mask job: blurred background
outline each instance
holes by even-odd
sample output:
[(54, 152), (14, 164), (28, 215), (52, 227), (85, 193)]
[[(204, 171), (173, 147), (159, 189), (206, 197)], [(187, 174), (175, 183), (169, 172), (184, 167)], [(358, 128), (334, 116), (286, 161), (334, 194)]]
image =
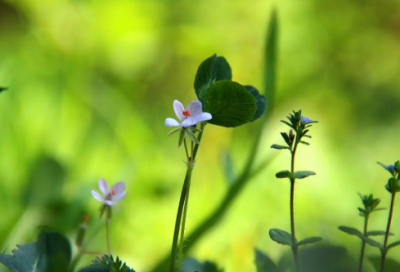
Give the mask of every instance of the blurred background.
[[(99, 229), (87, 248), (94, 250), (106, 250), (105, 231), (98, 219), (99, 202), (91, 197), (90, 190), (97, 189), (98, 178), (104, 178), (111, 184), (121, 180), (126, 182), (127, 195), (118, 205), (111, 227), (113, 252), (138, 271), (148, 271), (170, 250), (177, 206), (185, 171), (184, 150), (177, 148), (177, 135), (167, 137), (168, 128), (164, 127), (164, 118), (174, 116), (172, 101), (178, 98), (184, 105), (195, 99), (193, 83), (198, 64), (215, 53), (226, 57), (233, 69), (233, 80), (254, 86), (262, 91), (266, 32), (271, 11), (276, 6), (279, 24), (277, 67), (277, 88), (272, 115), (265, 127), (257, 161), (274, 156), (273, 162), (247, 185), (220, 223), (203, 237), (189, 254), (201, 260), (213, 260), (228, 271), (254, 271), (254, 246), (267, 252), (276, 260), (287, 249), (269, 240), (268, 229), (275, 227), (289, 230), (289, 183), (275, 178), (275, 172), (289, 168), (289, 153), (270, 149), (271, 143), (283, 144), (279, 132), (287, 129), (280, 121), (293, 110), (303, 109), (303, 115), (320, 122), (311, 129), (311, 146), (299, 148), (296, 169), (316, 171), (317, 175), (297, 182), (295, 217), (298, 237), (320, 236), (335, 244), (344, 243), (354, 257), (358, 256), (359, 242), (336, 229), (340, 224), (361, 229), (363, 222), (356, 208), (362, 204), (357, 194), (374, 194), (382, 199), (382, 207), (389, 207), (390, 196), (384, 188), (389, 175), (376, 161), (391, 164), (400, 158), (399, 130), (400, 126), (400, 1), (303, 1), (197, 1), (70, 0), (0, 0), (0, 85), (10, 89), (0, 94), (0, 251), (8, 253), (19, 243), (34, 241), (40, 226), (46, 225), (73, 238), (84, 213), (90, 215), (88, 230)], [(219, 203), (229, 186), (224, 176), (222, 154), (229, 149), (237, 174), (244, 164), (254, 132), (260, 121), (234, 129), (207, 126), (194, 170), (186, 231), (190, 233)], [(387, 210), (372, 215), (370, 229), (385, 230)], [(400, 239), (400, 202), (396, 204), (392, 229)], [(378, 254), (378, 249), (367, 247), (367, 254)], [(394, 249), (388, 256), (398, 256), (400, 249)], [(90, 263), (90, 256), (81, 262), (80, 266)]]

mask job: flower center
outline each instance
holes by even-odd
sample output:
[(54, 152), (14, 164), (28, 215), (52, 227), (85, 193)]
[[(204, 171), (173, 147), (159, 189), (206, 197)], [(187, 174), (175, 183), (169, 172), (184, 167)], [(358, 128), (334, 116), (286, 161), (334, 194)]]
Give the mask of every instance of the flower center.
[(115, 189), (112, 189), (111, 192), (112, 195), (116, 195), (116, 193)]
[(183, 111), (183, 115), (187, 117), (191, 115), (190, 114), (189, 111), (185, 110)]

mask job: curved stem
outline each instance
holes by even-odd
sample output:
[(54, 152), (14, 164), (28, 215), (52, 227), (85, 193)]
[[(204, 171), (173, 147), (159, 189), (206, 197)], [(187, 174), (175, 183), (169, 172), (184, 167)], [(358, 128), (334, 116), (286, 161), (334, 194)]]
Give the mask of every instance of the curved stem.
[[(359, 265), (359, 272), (362, 272), (363, 266), (363, 261), (365, 252), (365, 248), (366, 244), (364, 240), (362, 240), (361, 253), (360, 252)], [(368, 224), (369, 218), (369, 214), (367, 214), (365, 215), (364, 230), (364, 234), (363, 232), (364, 237), (366, 237)]]
[(394, 207), (395, 198), (396, 192), (393, 192), (392, 194), (391, 203), (388, 220), (386, 231), (383, 248), (381, 256), (381, 262), (380, 271), (383, 272), (384, 270), (385, 259), (387, 254), (387, 248), (388, 238), (390, 231), (390, 229), (392, 218)]

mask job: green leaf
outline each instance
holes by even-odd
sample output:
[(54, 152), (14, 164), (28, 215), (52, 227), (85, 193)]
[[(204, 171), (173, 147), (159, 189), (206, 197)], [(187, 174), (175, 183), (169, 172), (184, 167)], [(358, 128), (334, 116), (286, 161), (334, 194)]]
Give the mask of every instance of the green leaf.
[(195, 78), (194, 85), (195, 91), (198, 98), (204, 104), (204, 98), (205, 92), (209, 87), (212, 83), (222, 80), (232, 80), (232, 74), (231, 69), (227, 60), (223, 57), (219, 57), (215, 54), (203, 61), (198, 68)]
[(52, 271), (63, 272), (68, 270), (68, 266), (71, 260), (72, 253), (70, 244), (68, 240), (62, 235), (58, 233), (54, 232), (45, 231), (41, 231), (39, 235), (39, 239), (37, 243), (37, 249), (40, 255), (38, 263), (38, 267), (45, 268), (44, 271)]
[(340, 226), (339, 229), (340, 230), (348, 234), (357, 236), (361, 238), (362, 239), (361, 237), (364, 237), (362, 233), (358, 230), (354, 228), (342, 226)]
[(297, 246), (299, 246), (312, 243), (318, 242), (324, 240), (320, 237), (310, 237), (305, 239), (304, 239), (296, 243)]
[[(116, 260), (112, 255), (108, 255), (104, 254), (101, 258), (97, 257), (94, 259), (92, 267), (100, 268), (100, 266), (104, 267), (109, 269), (109, 271), (118, 272), (134, 272), (136, 271), (125, 264), (127, 263), (123, 262), (117, 255)], [(100, 271), (98, 272), (103, 271), (105, 270), (99, 270)], [(94, 271), (97, 272), (97, 270)]]
[(265, 62), (264, 71), (264, 88), (265, 92), (264, 94), (266, 98), (267, 106), (266, 106), (269, 112), (272, 112), (273, 108), (274, 99), (276, 86), (275, 81), (276, 83), (276, 67), (277, 45), (277, 38), (278, 28), (277, 13), (275, 8), (272, 13), (267, 32), (266, 39), (266, 44), (264, 58), (264, 64)]
[(298, 179), (302, 179), (307, 177), (311, 175), (315, 175), (315, 172), (309, 171), (297, 171), (293, 174), (293, 178)]
[(277, 173), (276, 172), (276, 177), (279, 178), (287, 178), (292, 179), (293, 177), (291, 172), (287, 170), (282, 170), (284, 171), (281, 171)]
[(47, 272), (43, 270), (36, 270), (36, 264), (38, 259), (38, 255), (37, 251), (36, 242), (32, 242), (34, 243), (30, 243), (22, 245), (17, 245), (17, 249), (14, 249), (12, 252), (13, 255), (4, 254), (0, 254), (0, 262), (8, 268), (13, 271), (24, 272)]
[[(366, 234), (367, 238), (369, 236), (383, 236), (387, 233), (384, 231), (368, 231)], [(389, 236), (393, 236), (394, 235), (393, 233), (389, 233)]]
[(246, 91), (244, 87), (238, 83), (227, 80), (221, 80), (211, 85), (206, 91), (204, 95), (203, 111), (211, 113), (212, 119), (207, 122), (212, 124), (227, 127), (236, 127), (244, 124), (250, 122), (253, 118), (256, 111), (256, 101), (252, 94)]
[(199, 261), (193, 258), (186, 258), (182, 263), (181, 271), (185, 271), (189, 272), (193, 271), (206, 272), (223, 272), (223, 269), (220, 269), (215, 263), (207, 261), (203, 262), (199, 262)]
[[(400, 270), (400, 263), (396, 260), (389, 258), (386, 257), (385, 262), (385, 272), (399, 272)], [(381, 260), (381, 256), (369, 256), (368, 258), (373, 265), (376, 270), (376, 271), (380, 271)]]
[(78, 272), (111, 272), (111, 269), (107, 267), (101, 266), (103, 265), (92, 265), (91, 266), (80, 269)]
[(395, 241), (397, 242), (394, 242), (388, 245), (386, 249), (389, 250), (395, 247), (400, 245), (400, 241)]
[(272, 240), (280, 244), (284, 245), (288, 245), (292, 246), (292, 235), (286, 231), (274, 228), (269, 230), (269, 235)]
[(268, 255), (261, 251), (256, 248), (255, 249), (255, 262), (257, 270), (257, 272), (281, 272), (281, 271), (271, 259)]
[(289, 147), (275, 144), (274, 143), (271, 147), (271, 148), (280, 150), (283, 149), (289, 149)]
[(358, 237), (370, 245), (378, 248), (381, 250), (383, 250), (383, 245), (380, 244), (380, 243), (373, 240), (364, 236), (360, 231), (354, 228), (342, 226), (340, 226), (339, 229), (340, 230), (351, 235), (357, 236)]
[(264, 95), (259, 94), (258, 90), (252, 86), (246, 85), (245, 84), (245, 89), (253, 95), (256, 101), (256, 111), (254, 116), (252, 120), (250, 121), (253, 121), (259, 118), (265, 113), (266, 109), (266, 104), (267, 106), (266, 100)]
[(301, 141), (299, 142), (305, 145), (311, 145), (309, 143), (304, 141)]

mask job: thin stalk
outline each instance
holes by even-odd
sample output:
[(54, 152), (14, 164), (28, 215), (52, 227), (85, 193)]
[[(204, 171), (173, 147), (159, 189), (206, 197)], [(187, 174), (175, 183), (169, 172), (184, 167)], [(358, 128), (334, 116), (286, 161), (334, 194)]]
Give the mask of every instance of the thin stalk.
[[(175, 267), (177, 258), (178, 248), (178, 240), (181, 232), (181, 244), (183, 243), (184, 231), (186, 216), (187, 204), (187, 200), (190, 187), (191, 173), (193, 169), (196, 155), (199, 145), (197, 143), (194, 147), (192, 141), (191, 148), (191, 157), (189, 157), (187, 148), (186, 139), (184, 141), (186, 154), (188, 161), (188, 167), (185, 178), (181, 193), (175, 224), (174, 234), (173, 238), (173, 242), (171, 250), (170, 267), (169, 272), (175, 272)], [(201, 129), (197, 138), (199, 143), (200, 143), (206, 122), (201, 124)], [(179, 258), (178, 267), (180, 267), (181, 258), (182, 252), (182, 246), (180, 246), (179, 253)]]
[(187, 187), (186, 196), (186, 200), (184, 205), (183, 216), (181, 224), (180, 235), (180, 240), (178, 262), (177, 267), (178, 267), (177, 271), (180, 271), (182, 261), (184, 253), (183, 255), (183, 253), (184, 235), (186, 223), (186, 217), (188, 208), (189, 198), (190, 189), (191, 179), (191, 171), (190, 169)]
[[(365, 251), (366, 242), (363, 240), (362, 239), (361, 254), (360, 252), (359, 265), (359, 272), (362, 272), (363, 266), (363, 262)], [(368, 225), (369, 218), (369, 214), (367, 214), (365, 215), (364, 228), (364, 234), (363, 232), (364, 237), (366, 237)]]
[(181, 193), (180, 201), (179, 202), (177, 214), (175, 224), (174, 234), (173, 238), (173, 242), (171, 250), (170, 267), (169, 272), (174, 272), (175, 270), (175, 266), (177, 254), (178, 239), (179, 237), (180, 227), (182, 220), (182, 214), (185, 201), (189, 177), (189, 170), (188, 168), (185, 178)]
[(110, 242), (109, 227), (109, 220), (110, 219), (106, 218), (106, 228), (107, 244), (107, 251), (109, 255), (111, 253), (110, 248)]
[[(290, 220), (291, 224), (292, 244), (292, 249), (295, 265), (295, 271), (298, 271), (299, 269), (298, 252), (298, 248), (296, 244), (295, 225), (294, 218), (294, 197), (295, 179), (293, 178), (294, 179), (290, 179), (291, 186), (290, 191)], [(294, 174), (295, 156), (297, 148), (297, 138), (295, 143), (293, 151), (290, 153), (292, 154), (291, 159), (291, 173)]]
[(384, 270), (385, 259), (387, 254), (387, 250), (386, 249), (388, 241), (388, 237), (390, 232), (390, 229), (392, 218), (394, 207), (395, 198), (396, 192), (393, 192), (392, 194), (391, 203), (388, 220), (386, 231), (383, 248), (385, 249), (383, 251), (382, 249), (381, 261), (380, 272), (383, 272)]

